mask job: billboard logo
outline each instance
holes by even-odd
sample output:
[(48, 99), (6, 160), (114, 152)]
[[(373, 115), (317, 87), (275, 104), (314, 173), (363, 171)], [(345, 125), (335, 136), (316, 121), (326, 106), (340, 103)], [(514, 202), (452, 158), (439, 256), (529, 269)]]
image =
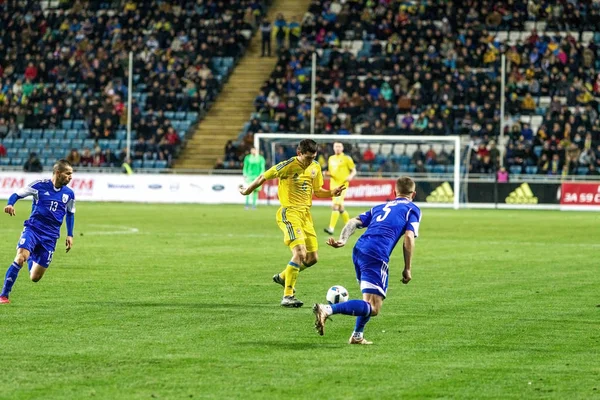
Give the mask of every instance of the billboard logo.
[(448, 182), (445, 182), (439, 186), (434, 190), (430, 194), (430, 195), (426, 197), (426, 201), (430, 203), (452, 203), (454, 200), (454, 194), (453, 190), (451, 186)]
[(505, 202), (508, 204), (538, 204), (538, 198), (534, 196), (534, 195), (528, 183), (523, 183), (506, 197)]

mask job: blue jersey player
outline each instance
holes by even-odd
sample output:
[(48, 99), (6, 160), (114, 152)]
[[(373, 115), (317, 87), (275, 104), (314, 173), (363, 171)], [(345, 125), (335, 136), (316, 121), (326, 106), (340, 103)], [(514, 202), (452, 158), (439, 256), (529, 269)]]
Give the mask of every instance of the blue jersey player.
[(404, 255), (404, 266), (402, 283), (407, 284), (411, 279), (411, 265), (415, 239), (418, 235), (421, 214), (420, 210), (412, 201), (416, 194), (414, 181), (408, 177), (401, 177), (396, 182), (395, 190), (397, 198), (392, 201), (379, 205), (351, 220), (346, 224), (338, 241), (331, 237), (327, 243), (334, 248), (343, 247), (350, 236), (354, 233), (357, 228), (367, 228), (365, 232), (358, 240), (353, 250), (353, 260), (357, 276), (363, 296), (363, 300), (350, 300), (344, 303), (330, 305), (320, 304), (315, 304), (313, 309), (316, 319), (315, 326), (320, 335), (324, 335), (324, 326), (328, 317), (333, 314), (343, 314), (357, 317), (355, 329), (349, 341), (350, 344), (373, 344), (363, 337), (364, 328), (370, 317), (378, 315), (385, 298), (388, 284), (388, 264), (390, 256), (399, 239), (404, 235), (403, 249)]
[(16, 257), (7, 271), (0, 297), (0, 303), (9, 304), (9, 295), (23, 265), (28, 262), (31, 280), (36, 283), (41, 279), (51, 262), (57, 241), (60, 236), (60, 229), (66, 215), (67, 236), (66, 241), (66, 252), (70, 250), (73, 245), (73, 235), (75, 204), (75, 197), (73, 192), (67, 185), (71, 181), (73, 170), (71, 164), (65, 160), (60, 160), (54, 164), (52, 179), (38, 180), (19, 190), (10, 197), (4, 211), (11, 216), (15, 215), (14, 205), (16, 201), (28, 196), (33, 196), (33, 201), (31, 215), (24, 223), (24, 228), (18, 243)]

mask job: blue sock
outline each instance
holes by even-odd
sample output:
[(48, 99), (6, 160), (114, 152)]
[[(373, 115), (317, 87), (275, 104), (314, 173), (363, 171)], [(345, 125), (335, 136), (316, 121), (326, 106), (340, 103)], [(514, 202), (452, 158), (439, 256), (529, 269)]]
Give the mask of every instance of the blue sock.
[(30, 258), (27, 262), (28, 264), (28, 269), (31, 273), (32, 265), (33, 267), (33, 262)]
[(365, 326), (370, 319), (370, 316), (358, 316), (356, 320), (356, 324), (355, 326), (354, 333), (362, 333), (364, 330)]
[(370, 316), (371, 309), (370, 304), (363, 300), (349, 300), (349, 301), (342, 303), (335, 304), (331, 305), (333, 314), (342, 314), (355, 316), (366, 317)]
[(18, 276), (19, 272), (22, 268), (14, 261), (8, 269), (6, 273), (4, 284), (2, 291), (0, 294), (0, 296), (8, 297), (9, 294)]

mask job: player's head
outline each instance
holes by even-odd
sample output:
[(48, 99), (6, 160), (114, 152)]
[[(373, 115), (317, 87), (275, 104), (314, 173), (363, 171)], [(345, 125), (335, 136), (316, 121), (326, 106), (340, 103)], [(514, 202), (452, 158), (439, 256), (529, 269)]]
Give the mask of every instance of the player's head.
[(255, 147), (251, 147), (250, 152), (253, 155), (257, 155), (258, 153), (257, 149)]
[(334, 142), (333, 147), (334, 153), (337, 155), (339, 155), (343, 153), (344, 149), (344, 147), (342, 143), (340, 142)]
[(71, 164), (65, 159), (61, 159), (56, 162), (53, 167), (53, 182), (56, 187), (62, 187), (68, 185), (72, 178), (73, 169)]
[(412, 200), (416, 197), (416, 186), (414, 181), (410, 177), (406, 176), (403, 176), (397, 179), (395, 189), (397, 197), (403, 197)]
[(317, 154), (317, 144), (314, 140), (310, 139), (303, 139), (299, 144), (297, 148), (297, 156), (299, 162), (307, 168), (315, 159)]

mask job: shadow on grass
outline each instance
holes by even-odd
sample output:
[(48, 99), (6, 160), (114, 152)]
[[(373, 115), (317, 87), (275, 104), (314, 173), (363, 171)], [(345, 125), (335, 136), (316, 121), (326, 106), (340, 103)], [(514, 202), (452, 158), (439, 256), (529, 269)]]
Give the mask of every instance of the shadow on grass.
[(248, 304), (220, 303), (187, 302), (175, 302), (171, 301), (157, 302), (131, 301), (111, 301), (95, 302), (80, 302), (80, 304), (105, 307), (124, 308), (173, 308), (175, 309), (180, 308), (201, 309), (224, 310), (268, 308), (270, 306), (263, 304)]
[(310, 348), (318, 349), (319, 348), (339, 348), (346, 344), (342, 342), (338, 344), (336, 343), (326, 343), (304, 342), (299, 342), (291, 343), (287, 341), (267, 340), (259, 341), (238, 342), (237, 344), (241, 346), (260, 347), (262, 346), (267, 347), (272, 347), (278, 349), (292, 350), (296, 350), (301, 351)]

